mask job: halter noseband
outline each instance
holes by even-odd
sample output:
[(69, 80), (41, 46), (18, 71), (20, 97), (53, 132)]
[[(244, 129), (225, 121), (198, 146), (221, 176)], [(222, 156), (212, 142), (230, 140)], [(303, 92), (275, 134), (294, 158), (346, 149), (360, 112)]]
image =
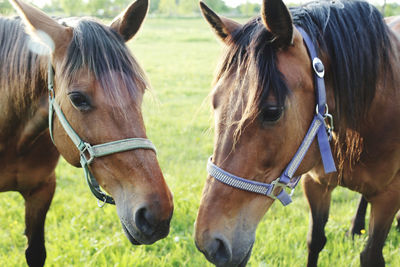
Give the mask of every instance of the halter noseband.
[(84, 171), (85, 177), (89, 187), (94, 196), (98, 199), (99, 206), (102, 207), (105, 203), (116, 204), (113, 198), (102, 191), (96, 179), (90, 171), (88, 165), (95, 159), (93, 158), (101, 157), (120, 152), (138, 149), (149, 149), (156, 152), (156, 149), (150, 140), (142, 138), (131, 138), (95, 145), (91, 145), (81, 139), (71, 126), (66, 118), (59, 105), (55, 100), (54, 85), (54, 72), (50, 60), (48, 71), (49, 108), (49, 130), (51, 138), (54, 144), (53, 131), (53, 113), (55, 113), (64, 129), (72, 141), (80, 152), (80, 163)]
[[(316, 113), (309, 129), (296, 153), (292, 159), (279, 177), (269, 184), (250, 180), (236, 176), (220, 168), (213, 163), (210, 156), (207, 165), (208, 174), (221, 182), (230, 186), (247, 191), (265, 195), (274, 199), (279, 199), (284, 206), (292, 203), (291, 196), (301, 177), (301, 176), (294, 177), (295, 173), (307, 152), (315, 137), (317, 138), (324, 167), (326, 173), (335, 172), (336, 169), (329, 142), (331, 138), (331, 133), (333, 129), (333, 120), (331, 115), (328, 111), (328, 107), (326, 103), (326, 94), (324, 80), (324, 67), (322, 61), (317, 57), (317, 53), (313, 43), (309, 36), (301, 27), (297, 27), (302, 36), (309, 53), (311, 59), (314, 72), (314, 82), (316, 90), (316, 96), (317, 100), (316, 109)], [(278, 188), (283, 188), (278, 195), (274, 193)], [(290, 188), (292, 192), (289, 194), (283, 189)]]

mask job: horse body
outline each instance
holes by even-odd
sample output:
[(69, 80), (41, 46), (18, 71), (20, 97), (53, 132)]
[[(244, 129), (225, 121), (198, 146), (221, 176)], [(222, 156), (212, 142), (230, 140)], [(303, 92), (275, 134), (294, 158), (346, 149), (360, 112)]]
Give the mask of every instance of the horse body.
[(393, 75), (383, 76), (379, 82), (374, 99), (368, 113), (368, 120), (361, 127), (359, 134), (363, 144), (363, 150), (357, 163), (352, 166), (345, 166), (340, 177), (336, 174), (325, 175), (322, 166), (318, 166), (304, 176), (303, 187), (311, 208), (312, 219), (309, 237), (309, 250), (308, 265), (313, 266), (317, 265), (318, 255), (324, 246), (326, 239), (323, 229), (328, 219), (331, 192), (338, 184), (360, 193), (371, 203), (371, 219), (369, 227), (369, 238), (360, 258), (362, 266), (384, 266), (382, 251), (383, 246), (396, 212), (400, 209), (400, 124), (400, 75), (400, 53), (399, 24), (398, 19), (389, 19), (387, 22), (392, 30), (391, 39), (393, 51), (390, 63), (393, 67)]
[[(308, 266), (316, 266), (319, 254), (326, 242), (324, 227), (328, 219), (331, 193), (334, 188), (339, 185), (361, 193), (371, 204), (371, 220), (369, 228), (369, 238), (364, 250), (361, 255), (361, 266), (384, 266), (382, 251), (385, 240), (396, 212), (400, 209), (400, 124), (400, 86), (400, 53), (399, 24), (389, 24), (392, 29), (391, 42), (393, 46), (393, 52), (390, 63), (393, 67), (393, 75), (383, 76), (378, 84), (375, 96), (367, 115), (367, 121), (362, 125), (357, 133), (362, 141), (362, 151), (356, 164), (344, 164), (340, 174), (325, 174), (322, 164), (317, 166), (304, 175), (302, 182), (303, 188), (312, 212), (308, 239), (309, 251)], [(346, 130), (352, 132), (352, 128)], [(341, 159), (336, 159), (337, 163)]]
[[(81, 158), (80, 153), (61, 123), (59, 115), (53, 115), (52, 122), (53, 143), (49, 133), (49, 107), (48, 72), (50, 63), (55, 74), (53, 96), (73, 130), (86, 142), (94, 146), (118, 140), (145, 139), (146, 135), (140, 104), (147, 85), (144, 73), (125, 45), (137, 32), (147, 12), (148, 0), (137, 0), (108, 27), (92, 19), (71, 19), (56, 21), (37, 9), (20, 1), (12, 1), (22, 19), (10, 19), (0, 18), (0, 148), (0, 191), (19, 191), (25, 199), (25, 219), (28, 244), (26, 259), (29, 266), (43, 266), (46, 256), (44, 241), (44, 220), (55, 190), (55, 169), (60, 153), (71, 165), (78, 166)], [(123, 230), (132, 244), (151, 244), (167, 235), (173, 209), (172, 196), (165, 182), (154, 152), (149, 149), (138, 149), (109, 154), (103, 157), (94, 159), (88, 168), (98, 182), (114, 199)]]
[[(0, 166), (2, 170), (0, 177), (0, 191), (19, 191), (25, 199), (25, 218), (26, 228), (25, 233), (28, 239), (28, 247), (26, 251), (27, 263), (32, 266), (38, 266), (43, 265), (46, 255), (44, 243), (44, 225), (46, 214), (51, 202), (55, 189), (56, 182), (55, 175), (55, 168), (58, 161), (59, 155), (51, 140), (49, 135), (46, 117), (48, 113), (46, 81), (40, 74), (41, 64), (40, 56), (34, 54), (29, 50), (27, 42), (28, 37), (23, 28), (21, 20), (17, 19), (2, 19), (0, 21), (0, 34), (2, 42), (0, 56), (1, 71), (0, 80), (0, 88), (2, 97), (0, 99), (1, 114), (0, 121), (1, 128), (0, 135)], [(30, 58), (30, 69), (25, 62), (20, 62)]]
[[(215, 143), (212, 161), (223, 170), (237, 176), (268, 184), (279, 177), (301, 144), (314, 115), (316, 100), (312, 65), (301, 35), (297, 27), (302, 27), (312, 38), (319, 51), (319, 56), (325, 66), (325, 79), (327, 103), (334, 120), (334, 131), (331, 146), (338, 172), (326, 174), (316, 140), (312, 143), (294, 176), (302, 175), (302, 185), (311, 209), (310, 231), (308, 237), (308, 266), (316, 266), (319, 254), (326, 242), (324, 228), (328, 218), (332, 190), (339, 185), (361, 193), (371, 204), (371, 217), (368, 241), (361, 255), (361, 266), (384, 266), (382, 248), (394, 217), (400, 206), (400, 46), (398, 18), (392, 18), (387, 21), (392, 30), (386, 27), (378, 11), (368, 4), (361, 1), (324, 1), (293, 9), (290, 14), (281, 0), (264, 0), (260, 17), (241, 25), (217, 15), (202, 3), (203, 15), (227, 48), (217, 75), (211, 101), (215, 111)], [(196, 224), (196, 245), (210, 261), (219, 266), (245, 266), (250, 256), (257, 224), (273, 203), (274, 199), (230, 187), (209, 176), (205, 185)]]
[[(0, 77), (1, 91), (1, 110), (0, 125), (2, 125), (0, 135), (0, 165), (2, 169), (0, 184), (1, 191), (13, 190), (23, 192), (33, 188), (46, 180), (53, 172), (58, 159), (58, 153), (50, 139), (47, 128), (47, 121), (41, 118), (47, 118), (40, 113), (47, 114), (47, 90), (44, 78), (31, 72), (47, 68), (45, 64), (41, 69), (39, 56), (30, 52), (27, 43), (28, 37), (23, 28), (22, 22), (18, 19), (1, 19), (2, 41), (11, 41), (8, 46), (2, 45), (0, 54), (2, 73)], [(19, 61), (23, 58), (16, 55), (22, 55), (31, 60), (32, 70), (22, 67)], [(24, 94), (23, 103), (19, 94)], [(5, 75), (9, 67), (12, 72)], [(15, 38), (11, 39), (10, 34), (15, 34)], [(40, 164), (44, 161), (50, 164)], [(13, 50), (9, 48), (13, 44)], [(26, 92), (21, 93), (21, 89)]]

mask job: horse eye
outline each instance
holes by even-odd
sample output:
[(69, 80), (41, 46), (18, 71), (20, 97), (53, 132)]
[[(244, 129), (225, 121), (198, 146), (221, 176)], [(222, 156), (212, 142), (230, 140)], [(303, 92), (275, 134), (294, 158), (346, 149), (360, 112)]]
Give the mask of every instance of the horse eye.
[(91, 105), (89, 100), (88, 97), (81, 93), (76, 91), (74, 92), (67, 93), (73, 106), (77, 109), (81, 111), (87, 111), (91, 109)]
[(279, 120), (282, 115), (283, 111), (283, 107), (275, 106), (267, 106), (262, 113), (262, 120), (266, 122), (275, 122)]

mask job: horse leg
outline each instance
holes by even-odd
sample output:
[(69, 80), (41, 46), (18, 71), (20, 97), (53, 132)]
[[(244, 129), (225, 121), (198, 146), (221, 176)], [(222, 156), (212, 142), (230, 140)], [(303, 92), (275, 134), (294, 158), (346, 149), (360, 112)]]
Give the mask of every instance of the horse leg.
[(366, 212), (368, 204), (367, 200), (362, 196), (361, 197), (358, 206), (356, 214), (353, 219), (352, 222), (351, 226), (349, 231), (353, 238), (355, 234), (360, 235), (361, 235), (361, 230), (365, 229), (365, 220)]
[(371, 207), (371, 215), (369, 227), (369, 237), (366, 245), (360, 256), (361, 266), (366, 267), (374, 267), (385, 266), (382, 250), (389, 231), (396, 213), (400, 207), (400, 195), (396, 192), (384, 192), (370, 199)]
[(399, 211), (396, 216), (397, 224), (396, 229), (398, 230), (396, 231), (400, 231), (400, 211)]
[(331, 193), (334, 187), (330, 187), (321, 184), (313, 180), (310, 175), (306, 175), (302, 180), (302, 186), (310, 207), (311, 212), (310, 215), (310, 219), (309, 230), (307, 238), (308, 250), (308, 258), (307, 267), (317, 266), (317, 264), (319, 253), (325, 245), (327, 240), (325, 235), (324, 228), (328, 220), (331, 197)]
[(29, 266), (43, 266), (45, 261), (46, 255), (44, 235), (44, 228), (45, 218), (53, 197), (55, 189), (55, 173), (53, 172), (47, 181), (32, 189), (32, 190), (21, 192), (25, 200), (25, 223), (26, 225), (25, 234), (28, 240), (28, 246), (25, 252), (26, 260)]

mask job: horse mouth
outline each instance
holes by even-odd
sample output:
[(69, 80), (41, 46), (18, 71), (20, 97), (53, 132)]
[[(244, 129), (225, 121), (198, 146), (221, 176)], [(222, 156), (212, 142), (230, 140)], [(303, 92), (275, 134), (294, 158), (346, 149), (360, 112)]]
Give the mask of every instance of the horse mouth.
[(130, 242), (134, 245), (140, 245), (143, 243), (141, 243), (134, 238), (128, 229), (122, 221), (122, 226), (125, 233), (125, 234)]

